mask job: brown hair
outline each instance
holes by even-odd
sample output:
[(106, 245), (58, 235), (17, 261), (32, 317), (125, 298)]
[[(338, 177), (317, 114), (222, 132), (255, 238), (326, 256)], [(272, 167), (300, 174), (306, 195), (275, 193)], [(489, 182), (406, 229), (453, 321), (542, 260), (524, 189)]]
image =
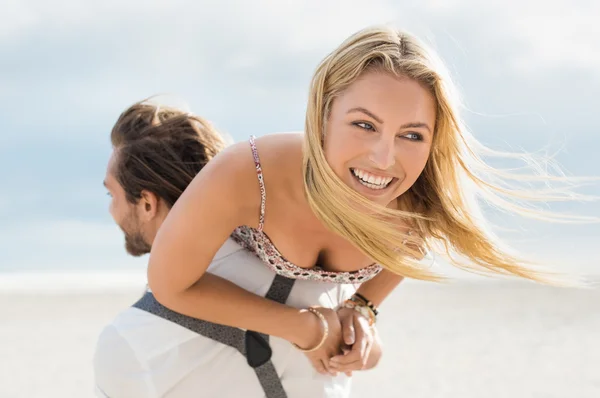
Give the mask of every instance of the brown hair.
[(111, 132), (111, 140), (116, 156), (114, 170), (114, 175), (126, 193), (127, 200), (132, 203), (137, 203), (141, 197), (142, 190), (147, 190), (155, 194), (164, 201), (170, 209), (196, 175), (207, 163), (212, 158), (225, 147), (222, 137), (207, 121), (199, 117), (174, 108), (164, 107), (141, 101), (131, 106), (121, 114)]

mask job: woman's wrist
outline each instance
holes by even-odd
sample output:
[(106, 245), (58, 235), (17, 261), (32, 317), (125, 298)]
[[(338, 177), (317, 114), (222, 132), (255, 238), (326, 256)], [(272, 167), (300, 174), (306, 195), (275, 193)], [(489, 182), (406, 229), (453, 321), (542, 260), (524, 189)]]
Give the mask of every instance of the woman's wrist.
[(295, 309), (295, 312), (290, 320), (288, 330), (287, 336), (282, 336), (293, 344), (303, 349), (309, 349), (318, 345), (320, 342), (324, 333), (321, 319), (310, 312), (306, 310), (299, 309)]
[(293, 343), (295, 347), (301, 351), (306, 352), (310, 352), (315, 351), (322, 347), (326, 340), (329, 334), (329, 326), (327, 321), (325, 317), (322, 312), (317, 309), (313, 307), (311, 307), (306, 310), (302, 312), (312, 313), (316, 317), (319, 319), (321, 326), (321, 337), (318, 343), (307, 346), (300, 346), (294, 343)]
[(359, 293), (356, 293), (348, 299), (343, 302), (340, 307), (351, 310), (356, 311), (357, 314), (364, 317), (369, 321), (369, 325), (372, 326), (376, 323), (378, 312), (377, 308), (374, 306), (372, 302), (363, 295)]

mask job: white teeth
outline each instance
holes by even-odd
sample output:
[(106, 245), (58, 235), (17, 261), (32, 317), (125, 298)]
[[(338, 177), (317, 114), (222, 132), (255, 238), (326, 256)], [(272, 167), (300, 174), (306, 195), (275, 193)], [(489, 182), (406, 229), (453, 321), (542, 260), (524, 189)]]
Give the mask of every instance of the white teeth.
[(372, 189), (381, 189), (386, 188), (393, 179), (392, 177), (386, 177), (378, 176), (374, 175), (362, 170), (356, 169), (352, 169), (353, 174), (357, 177), (362, 184)]

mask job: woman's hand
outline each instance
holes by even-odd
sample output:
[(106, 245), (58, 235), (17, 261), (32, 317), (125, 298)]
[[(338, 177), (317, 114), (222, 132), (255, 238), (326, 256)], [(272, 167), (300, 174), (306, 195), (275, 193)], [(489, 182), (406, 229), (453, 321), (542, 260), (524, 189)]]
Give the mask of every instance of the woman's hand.
[[(341, 349), (342, 353), (331, 358), (328, 363), (328, 370), (336, 372), (345, 372), (349, 377), (352, 371), (361, 370), (374, 366), (370, 360), (371, 352), (374, 346), (375, 340), (375, 329), (370, 326), (368, 319), (353, 309), (347, 308), (340, 308), (337, 312), (338, 317), (342, 330), (343, 339)], [(379, 353), (378, 357), (380, 356), (380, 350), (375, 350)], [(376, 358), (375, 365), (379, 358)]]
[[(315, 307), (326, 319), (328, 326), (328, 335), (322, 346), (317, 350), (310, 352), (304, 352), (318, 373), (335, 376), (338, 372), (330, 367), (330, 358), (334, 357), (342, 353), (342, 327), (336, 311), (328, 308), (320, 307)], [(304, 318), (302, 330), (299, 330), (298, 335), (293, 343), (304, 349), (310, 349), (317, 346), (322, 341), (324, 330), (321, 320), (316, 315), (306, 311), (301, 314)]]

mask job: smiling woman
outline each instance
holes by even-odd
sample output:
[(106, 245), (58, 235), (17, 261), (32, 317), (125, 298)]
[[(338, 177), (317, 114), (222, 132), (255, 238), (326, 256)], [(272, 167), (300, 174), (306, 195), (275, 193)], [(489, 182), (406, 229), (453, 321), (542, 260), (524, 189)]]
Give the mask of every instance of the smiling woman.
[[(118, 391), (119, 383), (160, 392), (202, 393), (207, 396), (292, 397), (349, 397), (351, 372), (375, 367), (381, 354), (375, 327), (380, 305), (405, 277), (436, 281), (440, 277), (420, 263), (424, 252), (441, 247), (440, 252), (456, 253), (469, 261), (466, 265), (455, 259), (453, 264), (479, 272), (516, 276), (543, 282), (551, 281), (550, 274), (533, 268), (510, 254), (491, 233), (476, 201), (480, 197), (511, 211), (529, 214), (512, 199), (548, 200), (573, 198), (573, 192), (559, 187), (550, 194), (513, 191), (503, 182), (522, 177), (488, 167), (477, 152), (485, 149), (465, 129), (458, 114), (459, 104), (450, 78), (438, 58), (412, 35), (385, 27), (363, 29), (345, 41), (319, 64), (311, 83), (304, 134), (273, 134), (230, 146), (211, 159), (192, 181), (169, 211), (152, 244), (148, 269), (149, 290), (137, 308), (165, 317), (177, 316), (183, 325), (202, 323), (209, 332), (199, 336), (171, 328), (176, 344), (160, 326), (155, 334), (147, 324), (161, 324), (147, 314), (131, 313), (132, 319), (121, 318), (129, 334), (136, 322), (142, 322), (143, 340), (130, 335), (129, 356), (132, 376), (118, 374), (108, 360), (104, 365), (111, 376), (102, 388)], [(552, 181), (554, 177), (538, 176), (540, 182)], [(147, 381), (136, 377), (143, 368)]]
[(334, 172), (343, 182), (374, 202), (384, 206), (395, 205), (395, 200), (408, 190), (415, 182), (423, 170), (430, 153), (436, 117), (435, 98), (416, 81), (406, 78), (401, 78), (376, 70), (372, 70), (365, 73), (333, 102), (324, 137), (324, 151), (326, 160)]
[[(532, 163), (530, 154), (502, 153), (486, 148), (471, 135), (461, 120), (459, 95), (445, 67), (437, 55), (412, 36), (395, 30), (374, 28), (365, 30), (350, 38), (320, 64), (312, 81), (306, 122), (304, 173), (307, 197), (312, 210), (327, 227), (355, 244), (361, 251), (393, 273), (418, 279), (438, 280), (442, 277), (418, 263), (419, 253), (430, 250), (445, 254), (453, 265), (476, 273), (516, 276), (547, 283), (569, 283), (569, 277), (557, 278), (555, 273), (519, 258), (491, 232), (490, 224), (481, 213), (480, 199), (503, 211), (537, 219), (566, 222), (573, 221), (597, 222), (599, 218), (571, 216), (539, 210), (522, 202), (568, 201), (586, 198), (571, 190), (574, 179), (542, 173), (527, 175), (493, 168), (484, 161), (484, 155), (523, 160), (525, 164)], [(544, 189), (519, 189), (519, 182), (541, 183)], [(545, 170), (536, 164), (531, 170)]]

